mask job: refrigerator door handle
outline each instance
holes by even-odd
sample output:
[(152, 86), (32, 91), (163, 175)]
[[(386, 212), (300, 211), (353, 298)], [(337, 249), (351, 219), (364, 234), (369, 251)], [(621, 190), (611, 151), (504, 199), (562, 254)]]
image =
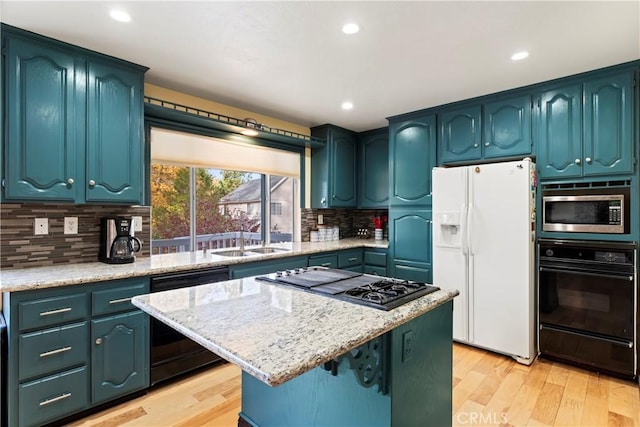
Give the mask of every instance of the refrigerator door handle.
[(460, 222), (461, 244), (461, 250), (464, 255), (468, 255), (469, 249), (468, 251), (467, 230), (467, 206), (463, 202), (460, 208), (461, 216)]
[(470, 203), (468, 209), (467, 221), (466, 232), (466, 242), (469, 254), (473, 256), (475, 252), (473, 244), (472, 235), (473, 213), (474, 207), (473, 203)]

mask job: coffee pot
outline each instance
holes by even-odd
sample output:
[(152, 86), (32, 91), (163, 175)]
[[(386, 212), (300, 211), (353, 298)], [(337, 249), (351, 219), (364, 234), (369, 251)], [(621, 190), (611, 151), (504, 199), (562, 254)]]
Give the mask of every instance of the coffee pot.
[(101, 218), (101, 234), (100, 241), (99, 260), (106, 263), (115, 264), (131, 263), (135, 261), (134, 253), (141, 250), (142, 244), (140, 240), (133, 236), (133, 221), (131, 217), (107, 217)]

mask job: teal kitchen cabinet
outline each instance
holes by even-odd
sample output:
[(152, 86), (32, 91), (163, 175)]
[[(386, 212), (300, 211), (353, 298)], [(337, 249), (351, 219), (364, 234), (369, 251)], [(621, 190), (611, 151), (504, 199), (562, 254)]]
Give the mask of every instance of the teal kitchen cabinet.
[(338, 256), (333, 252), (331, 253), (325, 253), (313, 255), (309, 256), (309, 266), (317, 266), (329, 268), (338, 268)]
[(312, 148), (311, 161), (311, 208), (352, 207), (357, 207), (357, 162), (358, 142), (357, 133), (332, 125), (324, 125), (311, 129), (311, 135), (326, 140), (326, 145)]
[(139, 311), (134, 311), (92, 320), (92, 332), (91, 339), (93, 347), (91, 354), (92, 396), (92, 401), (95, 405), (144, 388), (148, 385), (149, 319), (147, 315)]
[(389, 167), (390, 206), (431, 206), (432, 188), (431, 171), (436, 161), (436, 118), (434, 114), (419, 115), (404, 115), (389, 119), (389, 153), (390, 158)]
[(389, 148), (388, 137), (389, 133), (388, 128), (384, 128), (371, 131), (365, 132), (359, 134), (359, 155), (358, 208), (384, 208), (388, 207), (389, 199)]
[(633, 173), (635, 157), (633, 142), (633, 117), (634, 111), (633, 80), (633, 70), (602, 75), (542, 92), (540, 96), (540, 113), (538, 139), (538, 173), (541, 179), (574, 178)]
[(8, 354), (7, 386), (9, 391), (7, 398), (7, 419), (10, 426), (40, 426), (63, 418), (149, 386), (149, 318), (130, 303), (132, 296), (149, 292), (149, 280), (145, 278), (131, 279), (3, 294), (3, 311), (7, 322)]
[(6, 53), (3, 69), (6, 87), (3, 98), (3, 105), (6, 116), (3, 173), (5, 200), (81, 203), (108, 203), (133, 204), (142, 202), (143, 169), (142, 156), (143, 79), (145, 68), (4, 25), (2, 25), (2, 45)]
[(363, 271), (363, 251), (362, 247), (357, 249), (352, 249), (340, 251), (337, 253), (338, 259), (338, 268), (355, 272), (362, 273)]
[(383, 276), (387, 276), (387, 249), (371, 248), (364, 248), (363, 253), (363, 260), (364, 264), (363, 269), (363, 273), (368, 274)]
[(439, 114), (440, 137), (438, 145), (440, 160), (442, 164), (524, 156), (532, 154), (532, 99), (530, 94), (518, 94), (507, 97), (489, 98), (481, 104), (467, 105), (444, 110)]
[(432, 215), (431, 210), (403, 209), (398, 208), (389, 210), (389, 254), (390, 260), (389, 269), (393, 277), (430, 283), (432, 282)]
[(143, 184), (142, 175), (143, 153), (142, 134), (143, 104), (143, 74), (138, 71), (133, 71), (105, 61), (92, 60), (88, 61), (87, 121), (86, 170), (87, 189), (86, 202), (124, 202), (137, 203), (141, 201)]
[(441, 163), (446, 163), (463, 161), (478, 160), (482, 158), (481, 136), (481, 106), (479, 105), (466, 106), (442, 111), (439, 116), (440, 137), (438, 143), (438, 150)]

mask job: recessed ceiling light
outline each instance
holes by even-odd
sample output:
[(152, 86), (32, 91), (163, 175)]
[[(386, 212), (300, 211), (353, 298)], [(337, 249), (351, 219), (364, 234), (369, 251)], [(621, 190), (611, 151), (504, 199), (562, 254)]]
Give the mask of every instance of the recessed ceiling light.
[(110, 15), (113, 19), (118, 21), (121, 22), (130, 22), (131, 20), (131, 16), (127, 13), (121, 10), (111, 10)]
[(511, 56), (511, 59), (515, 61), (521, 60), (527, 58), (529, 55), (530, 54), (526, 51), (522, 51), (516, 53)]
[(345, 110), (349, 110), (353, 109), (354, 106), (353, 103), (349, 101), (346, 101), (342, 103), (341, 107)]
[(345, 24), (342, 29), (343, 33), (350, 35), (359, 32), (359, 26), (355, 23), (347, 23), (349, 24)]

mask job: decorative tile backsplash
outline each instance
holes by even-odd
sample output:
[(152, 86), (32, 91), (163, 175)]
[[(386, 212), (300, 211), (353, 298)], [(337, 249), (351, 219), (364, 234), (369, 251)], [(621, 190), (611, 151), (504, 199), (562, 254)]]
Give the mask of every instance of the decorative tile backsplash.
[[(0, 269), (46, 266), (57, 264), (93, 262), (98, 260), (100, 229), (100, 217), (118, 215), (129, 216), (143, 216), (143, 231), (134, 233), (143, 243), (142, 252), (136, 253), (136, 257), (149, 257), (150, 229), (150, 207), (144, 206), (78, 205), (21, 203), (1, 203), (0, 208)], [(34, 218), (49, 218), (49, 235), (34, 235)], [(78, 218), (78, 234), (66, 235), (63, 232), (65, 216)]]
[[(376, 215), (384, 216), (388, 216), (388, 209), (302, 209), (301, 214), (301, 240), (304, 242), (310, 241), (310, 231), (317, 229), (318, 214), (323, 215), (323, 223), (328, 226), (339, 226), (340, 230), (340, 238), (355, 237), (356, 231), (361, 228), (366, 228), (370, 230), (372, 238), (374, 226), (373, 219)], [(385, 225), (384, 232), (384, 238), (387, 239), (387, 228)]]

